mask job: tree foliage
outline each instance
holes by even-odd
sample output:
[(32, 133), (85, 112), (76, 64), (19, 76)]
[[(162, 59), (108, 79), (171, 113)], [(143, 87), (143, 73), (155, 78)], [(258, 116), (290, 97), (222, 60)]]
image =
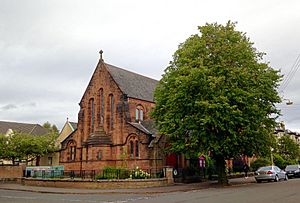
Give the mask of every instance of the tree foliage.
[(299, 160), (300, 156), (300, 150), (299, 146), (294, 140), (290, 138), (290, 135), (284, 135), (278, 139), (278, 143), (276, 151), (277, 151), (277, 153), (281, 155), (283, 159), (288, 160)]
[(199, 27), (200, 34), (191, 35), (184, 43), (180, 44), (155, 91), (155, 97), (156, 105), (152, 114), (158, 124), (160, 132), (168, 136), (172, 151), (190, 155), (199, 152), (210, 153), (216, 161), (219, 174), (219, 182), (227, 181), (225, 177), (225, 160), (242, 154), (251, 156), (269, 153), (271, 143), (274, 139), (271, 133), (275, 124), (275, 118), (279, 113), (274, 104), (281, 101), (276, 90), (281, 77), (278, 72), (262, 61), (264, 53), (258, 52), (245, 34), (235, 30), (235, 23), (229, 22), (225, 25), (215, 24), (208, 24)]
[[(254, 171), (255, 171), (259, 168), (265, 166), (271, 165), (271, 161), (269, 159), (263, 158), (259, 158), (257, 159), (251, 163), (251, 170)], [(277, 161), (277, 156), (276, 159)]]
[(46, 154), (51, 153), (57, 150), (55, 146), (55, 140), (58, 135), (51, 133), (45, 135), (37, 136), (29, 134), (23, 133), (14, 132), (13, 134), (7, 136), (3, 135), (0, 135), (0, 150), (2, 150), (0, 154), (0, 159), (6, 159), (14, 161), (17, 160), (21, 160), (30, 161), (38, 157)]
[(56, 125), (54, 124), (51, 125), (51, 123), (47, 121), (47, 123), (46, 121), (43, 125), (43, 127), (49, 130), (51, 132), (49, 133), (59, 134), (59, 131)]

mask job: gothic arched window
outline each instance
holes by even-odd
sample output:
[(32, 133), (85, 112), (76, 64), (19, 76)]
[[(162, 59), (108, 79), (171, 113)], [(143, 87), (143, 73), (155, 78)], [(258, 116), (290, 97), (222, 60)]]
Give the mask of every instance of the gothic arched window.
[(130, 158), (133, 159), (134, 157), (134, 142), (132, 141), (130, 141)]
[(110, 115), (111, 113), (110, 120), (110, 130), (112, 130), (114, 126), (114, 96), (112, 94), (109, 96), (110, 100)]
[(139, 158), (139, 143), (137, 139), (135, 142), (135, 157), (138, 158)]
[(94, 104), (94, 100), (92, 97), (89, 101), (89, 117), (90, 115), (89, 122), (90, 132), (93, 132), (94, 131), (95, 119), (95, 112), (94, 108), (95, 110)]
[(98, 121), (101, 127), (102, 126), (104, 125), (104, 96), (102, 87), (99, 91), (99, 121)]
[(139, 104), (136, 108), (135, 116), (135, 120), (138, 122), (139, 121), (143, 121), (144, 117), (143, 107), (140, 105)]
[(76, 157), (76, 143), (74, 141), (70, 141), (68, 144), (68, 151), (69, 155), (68, 160), (71, 161), (75, 161)]

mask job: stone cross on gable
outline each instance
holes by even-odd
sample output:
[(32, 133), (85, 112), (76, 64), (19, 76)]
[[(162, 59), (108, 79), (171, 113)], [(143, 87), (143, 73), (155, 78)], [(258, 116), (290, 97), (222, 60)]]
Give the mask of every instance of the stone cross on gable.
[(100, 50), (99, 52), (100, 56), (100, 60), (103, 60), (103, 55), (102, 57), (103, 51), (104, 50)]

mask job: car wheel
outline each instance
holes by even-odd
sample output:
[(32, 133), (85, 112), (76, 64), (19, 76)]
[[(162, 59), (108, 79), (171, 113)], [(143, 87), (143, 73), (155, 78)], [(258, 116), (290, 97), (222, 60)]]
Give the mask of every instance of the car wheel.
[(261, 183), (263, 181), (259, 180), (255, 180), (258, 182), (256, 183)]
[(288, 175), (285, 175), (285, 179), (283, 180), (287, 181), (288, 179)]
[(277, 182), (279, 181), (278, 175), (276, 175), (274, 181)]

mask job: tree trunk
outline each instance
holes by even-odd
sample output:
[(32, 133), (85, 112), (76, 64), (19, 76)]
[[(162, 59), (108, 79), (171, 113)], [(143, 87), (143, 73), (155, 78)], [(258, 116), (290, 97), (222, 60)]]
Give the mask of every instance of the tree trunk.
[(218, 175), (218, 183), (222, 185), (228, 185), (228, 180), (226, 172), (226, 164), (225, 160), (223, 156), (218, 155), (216, 156), (215, 157), (216, 163), (216, 167)]
[(36, 166), (40, 166), (40, 156), (37, 156), (36, 159)]

